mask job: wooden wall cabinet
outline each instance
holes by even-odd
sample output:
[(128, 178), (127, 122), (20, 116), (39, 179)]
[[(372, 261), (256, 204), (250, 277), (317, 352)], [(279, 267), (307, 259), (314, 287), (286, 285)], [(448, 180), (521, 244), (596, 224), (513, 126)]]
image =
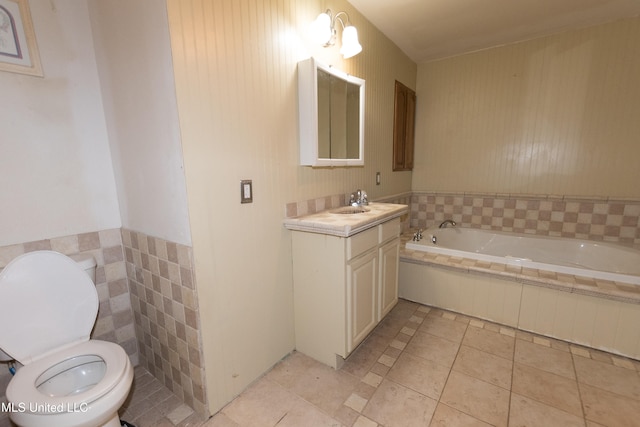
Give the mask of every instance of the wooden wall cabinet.
[(292, 235), (296, 350), (338, 369), (347, 357), (367, 336), (398, 301), (398, 275), (400, 239), (400, 218), (394, 218), (349, 237), (341, 237), (325, 234), (294, 231)]
[(396, 80), (395, 85), (394, 131), (393, 150), (393, 171), (407, 171), (413, 169), (414, 151), (415, 127), (416, 96), (415, 92)]

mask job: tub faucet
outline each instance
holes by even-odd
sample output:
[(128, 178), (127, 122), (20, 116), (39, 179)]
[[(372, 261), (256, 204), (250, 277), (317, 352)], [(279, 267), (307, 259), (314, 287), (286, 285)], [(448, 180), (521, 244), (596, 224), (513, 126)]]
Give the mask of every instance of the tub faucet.
[(415, 241), (419, 241), (421, 240), (423, 236), (422, 235), (422, 229), (419, 229), (419, 231), (415, 233), (414, 232), (413, 239), (411, 240)]
[(447, 228), (445, 227), (449, 224), (452, 226), (456, 226), (456, 222), (450, 219), (448, 219), (444, 221), (439, 225), (439, 228)]

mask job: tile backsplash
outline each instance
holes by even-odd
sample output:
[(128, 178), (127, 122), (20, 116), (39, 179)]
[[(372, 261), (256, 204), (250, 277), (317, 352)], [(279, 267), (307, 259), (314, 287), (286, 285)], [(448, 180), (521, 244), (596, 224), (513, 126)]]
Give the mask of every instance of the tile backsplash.
[[(410, 228), (426, 228), (438, 224), (446, 219), (452, 219), (463, 227), (480, 228), (520, 233), (616, 242), (633, 245), (640, 245), (640, 200), (617, 200), (604, 198), (543, 195), (464, 193), (409, 192), (374, 200), (378, 202), (405, 204), (410, 206), (410, 214), (408, 220), (403, 219), (403, 232)], [(349, 196), (341, 194), (297, 202), (288, 203), (285, 208), (286, 217), (302, 216), (346, 205)]]
[(410, 224), (412, 228), (425, 228), (438, 224), (446, 219), (452, 219), (463, 227), (480, 228), (511, 232), (616, 242), (628, 244), (640, 244), (640, 200), (619, 200), (596, 198), (580, 198), (565, 196), (507, 195), (466, 193), (462, 194), (446, 193), (414, 192), (411, 198)]

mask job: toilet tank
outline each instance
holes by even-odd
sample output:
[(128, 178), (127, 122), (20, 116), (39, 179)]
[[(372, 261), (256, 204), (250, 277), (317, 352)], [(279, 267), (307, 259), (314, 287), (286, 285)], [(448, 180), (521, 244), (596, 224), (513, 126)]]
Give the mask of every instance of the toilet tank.
[(69, 256), (86, 272), (95, 284), (96, 278), (96, 268), (97, 264), (95, 258), (91, 254), (86, 253), (82, 253)]

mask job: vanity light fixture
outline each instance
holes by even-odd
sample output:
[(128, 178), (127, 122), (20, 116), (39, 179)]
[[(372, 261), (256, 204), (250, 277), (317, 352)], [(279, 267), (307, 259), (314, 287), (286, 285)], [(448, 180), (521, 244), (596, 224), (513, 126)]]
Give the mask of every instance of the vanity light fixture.
[[(312, 24), (312, 33), (317, 42), (326, 47), (335, 45), (336, 39), (336, 21), (339, 21), (343, 28), (342, 35), (342, 45), (340, 49), (340, 53), (346, 59), (355, 56), (363, 50), (358, 40), (357, 30), (350, 22), (349, 16), (346, 12), (342, 11), (333, 16), (331, 10), (327, 8), (327, 11), (318, 15), (317, 19)], [(346, 17), (346, 25), (341, 16), (342, 14)]]

